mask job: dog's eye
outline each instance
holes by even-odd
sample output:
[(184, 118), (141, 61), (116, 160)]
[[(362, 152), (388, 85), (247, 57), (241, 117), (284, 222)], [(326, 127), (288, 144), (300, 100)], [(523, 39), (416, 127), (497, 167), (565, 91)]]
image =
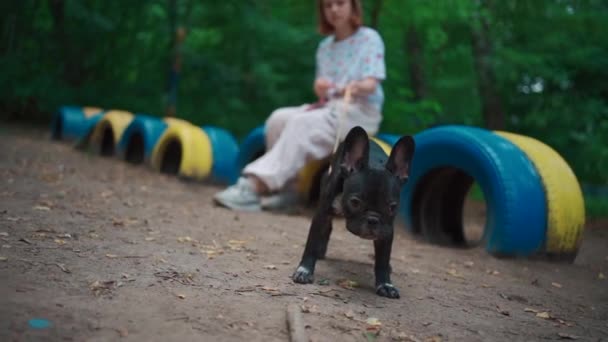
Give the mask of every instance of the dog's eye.
[(361, 200), (357, 197), (351, 197), (349, 200), (349, 206), (353, 209), (359, 209), (361, 205)]
[(389, 205), (389, 211), (392, 215), (393, 214), (396, 212), (397, 208), (397, 206), (398, 206), (396, 202), (391, 202)]

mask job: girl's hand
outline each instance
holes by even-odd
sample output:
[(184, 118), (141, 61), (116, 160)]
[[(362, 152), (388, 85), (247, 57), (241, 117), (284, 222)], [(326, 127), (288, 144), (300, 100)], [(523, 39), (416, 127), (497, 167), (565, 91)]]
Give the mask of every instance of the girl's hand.
[(320, 100), (324, 100), (327, 99), (328, 93), (329, 90), (334, 87), (334, 84), (330, 81), (324, 78), (319, 78), (315, 80), (314, 85), (314, 89), (315, 93)]
[(359, 81), (353, 81), (348, 84), (347, 87), (350, 91), (351, 96), (355, 97), (360, 96), (366, 96), (371, 94), (375, 91), (378, 81), (374, 78), (370, 77)]

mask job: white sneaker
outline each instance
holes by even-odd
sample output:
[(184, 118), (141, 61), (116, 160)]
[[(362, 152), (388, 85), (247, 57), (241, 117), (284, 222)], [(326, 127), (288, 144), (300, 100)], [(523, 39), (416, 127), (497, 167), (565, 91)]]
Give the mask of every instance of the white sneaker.
[(222, 191), (214, 195), (213, 199), (218, 204), (233, 210), (254, 211), (261, 211), (260, 196), (256, 193), (254, 184), (248, 178), (240, 177), (235, 185), (233, 185)]
[(299, 200), (299, 196), (296, 192), (292, 191), (281, 191), (281, 192), (268, 196), (261, 197), (261, 209), (273, 211), (274, 210), (281, 211), (290, 209), (294, 207), (298, 204)]

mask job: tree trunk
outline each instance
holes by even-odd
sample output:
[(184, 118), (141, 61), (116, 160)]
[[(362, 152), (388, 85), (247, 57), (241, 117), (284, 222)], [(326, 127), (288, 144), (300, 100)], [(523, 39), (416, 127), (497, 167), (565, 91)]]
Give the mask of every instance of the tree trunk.
[(415, 101), (419, 101), (427, 97), (427, 88), (424, 73), (424, 59), (422, 53), (422, 44), (419, 38), (419, 35), (414, 25), (410, 25), (407, 30), (405, 40), (406, 51), (408, 58), (410, 82)]
[(58, 46), (61, 48), (63, 57), (63, 79), (69, 84), (73, 86), (78, 86), (82, 84), (86, 78), (85, 73), (85, 69), (82, 63), (81, 55), (79, 52), (79, 48), (69, 43), (65, 28), (65, 0), (48, 0), (49, 9), (53, 18), (53, 34)]
[[(505, 114), (501, 99), (495, 86), (496, 80), (494, 70), (491, 63), (493, 52), (493, 48), (488, 36), (490, 26), (487, 18), (479, 13), (482, 11), (477, 11), (478, 21), (477, 26), (472, 28), (472, 50), (477, 77), (478, 89), (482, 104), (482, 111), (485, 127), (492, 130), (501, 130), (505, 128)], [(481, 0), (479, 9), (489, 9), (488, 2)]]
[(178, 46), (179, 42), (179, 35), (177, 27), (177, 0), (168, 0), (168, 9), (169, 29), (170, 39), (168, 48), (169, 52), (169, 60), (168, 62), (169, 68), (167, 80), (166, 97), (166, 104), (165, 115), (169, 117), (175, 116), (177, 107), (177, 92), (179, 79), (180, 59)]
[(379, 18), (383, 3), (383, 0), (375, 0), (373, 6), (371, 13), (371, 20), (370, 27), (377, 29), (379, 22)]

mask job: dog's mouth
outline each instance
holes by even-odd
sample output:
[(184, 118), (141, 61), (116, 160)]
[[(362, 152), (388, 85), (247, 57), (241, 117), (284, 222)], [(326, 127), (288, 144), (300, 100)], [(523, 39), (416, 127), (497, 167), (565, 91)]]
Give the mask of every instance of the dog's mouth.
[(359, 237), (366, 240), (377, 240), (380, 238), (375, 234), (360, 234)]
[(353, 234), (363, 239), (368, 240), (377, 240), (381, 238), (381, 234), (379, 232), (370, 230), (365, 227), (356, 226), (350, 225), (347, 224), (347, 230)]

